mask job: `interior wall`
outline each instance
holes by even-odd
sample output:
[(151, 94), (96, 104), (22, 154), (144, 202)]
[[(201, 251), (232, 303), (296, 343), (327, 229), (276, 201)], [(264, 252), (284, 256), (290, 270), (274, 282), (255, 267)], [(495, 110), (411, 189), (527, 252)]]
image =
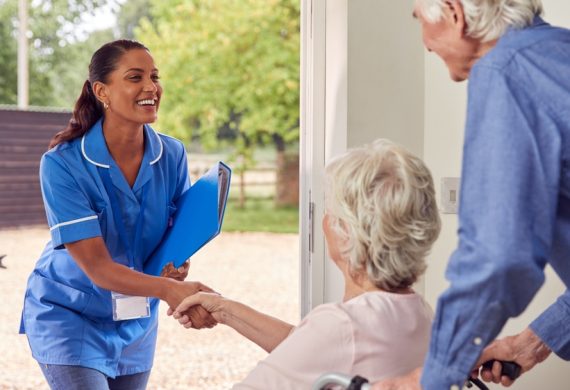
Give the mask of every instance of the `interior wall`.
[[(460, 177), (467, 83), (455, 83), (450, 80), (445, 66), (436, 55), (425, 52), (425, 112), (424, 159), (432, 171), (438, 192), (441, 177)], [(436, 299), (448, 285), (444, 275), (448, 260), (457, 243), (457, 214), (442, 214), (443, 227), (440, 237), (435, 245), (429, 260), (429, 265), (425, 280), (425, 295), (429, 303), (435, 307)], [(544, 363), (538, 366), (530, 373), (520, 378), (515, 386), (518, 389), (529, 390), (544, 387), (556, 389), (568, 388), (567, 376), (568, 363), (553, 355)], [(545, 284), (526, 311), (519, 317), (508, 322), (500, 337), (517, 333), (521, 331), (564, 291), (564, 287), (552, 270), (547, 268), (547, 278)], [(545, 11), (544, 19), (551, 24), (570, 27), (570, 2), (562, 0), (543, 0)], [(501, 386), (488, 386), (497, 389)]]
[[(325, 161), (345, 151), (347, 147), (358, 146), (378, 138), (388, 138), (405, 146), (422, 157), (423, 149), (424, 110), (423, 93), (423, 55), (418, 24), (411, 18), (412, 0), (394, 2), (386, 0), (327, 0), (326, 42), (326, 112)], [(344, 291), (342, 277), (336, 266), (331, 261), (324, 261), (324, 301), (340, 301)], [(421, 284), (417, 289), (424, 290)]]
[(424, 59), (420, 36), (420, 29), (417, 23), (412, 17), (413, 0), (398, 1), (384, 0), (350, 0), (348, 11), (348, 147), (357, 146), (371, 141), (377, 138), (388, 138), (403, 145), (419, 156), (423, 156), (424, 100), (423, 92), (424, 76), (423, 71)]

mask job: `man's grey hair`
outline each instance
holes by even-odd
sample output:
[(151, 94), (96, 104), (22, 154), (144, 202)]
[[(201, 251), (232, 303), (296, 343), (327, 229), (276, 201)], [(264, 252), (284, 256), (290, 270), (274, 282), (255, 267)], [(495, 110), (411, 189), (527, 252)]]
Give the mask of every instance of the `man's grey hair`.
[(543, 11), (542, 0), (416, 0), (416, 3), (419, 7), (420, 11), (426, 20), (433, 23), (439, 21), (443, 14), (443, 9), (448, 1), (457, 1), (461, 3), (464, 11), (467, 28), (466, 34), (474, 39), (479, 39), (483, 42), (491, 41), (500, 38), (506, 31), (509, 27), (518, 28), (523, 28), (531, 24), (535, 15), (540, 15)]
[(377, 287), (388, 291), (411, 286), (426, 269), (425, 259), (439, 234), (441, 224), (436, 202), (432, 177), (424, 162), (402, 147), (381, 138), (371, 144), (350, 150), (327, 165), (326, 172), (326, 209), (331, 226), (340, 238), (339, 247), (343, 257), (347, 260), (352, 274), (365, 274)]

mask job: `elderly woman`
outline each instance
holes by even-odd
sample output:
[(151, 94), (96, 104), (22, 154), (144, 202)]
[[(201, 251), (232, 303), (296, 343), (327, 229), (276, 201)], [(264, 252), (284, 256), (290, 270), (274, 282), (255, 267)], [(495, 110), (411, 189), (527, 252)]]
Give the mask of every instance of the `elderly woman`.
[(425, 258), (440, 230), (440, 221), (436, 204), (432, 177), (422, 161), (401, 147), (385, 140), (379, 140), (370, 145), (353, 149), (327, 166), (328, 192), (323, 227), (331, 260), (339, 267), (345, 279), (344, 302), (321, 305), (313, 310), (295, 327), (237, 302), (212, 293), (200, 293), (186, 298), (174, 312), (174, 317), (187, 326), (191, 323), (183, 313), (194, 305), (201, 305), (220, 323), (228, 325), (270, 353), (235, 389), (307, 389), (323, 372), (334, 371), (363, 375), (374, 380), (403, 374), (421, 365), (428, 346), (432, 312), (422, 297), (412, 290), (412, 285), (426, 269)]

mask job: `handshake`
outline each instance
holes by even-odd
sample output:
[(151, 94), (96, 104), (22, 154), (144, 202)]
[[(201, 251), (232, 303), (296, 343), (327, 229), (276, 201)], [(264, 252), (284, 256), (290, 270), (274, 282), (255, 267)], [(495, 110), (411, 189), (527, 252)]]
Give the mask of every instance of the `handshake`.
[(197, 329), (208, 328), (212, 328), (223, 321), (222, 309), (224, 298), (209, 287), (199, 282), (185, 282), (184, 280), (188, 274), (190, 264), (187, 260), (182, 267), (176, 268), (170, 263), (165, 266), (161, 273), (161, 276), (171, 279), (169, 288), (165, 295), (165, 301), (170, 305), (167, 314), (178, 320), (184, 327)]

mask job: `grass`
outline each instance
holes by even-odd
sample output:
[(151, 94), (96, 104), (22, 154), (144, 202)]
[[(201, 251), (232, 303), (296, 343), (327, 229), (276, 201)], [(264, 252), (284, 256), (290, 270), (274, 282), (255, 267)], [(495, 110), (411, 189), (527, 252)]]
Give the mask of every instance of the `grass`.
[(297, 207), (275, 207), (273, 199), (269, 198), (248, 198), (243, 209), (239, 208), (237, 199), (231, 198), (227, 202), (223, 225), (223, 231), (244, 231), (263, 232), (286, 233), (298, 233), (298, 215), (299, 211)]

